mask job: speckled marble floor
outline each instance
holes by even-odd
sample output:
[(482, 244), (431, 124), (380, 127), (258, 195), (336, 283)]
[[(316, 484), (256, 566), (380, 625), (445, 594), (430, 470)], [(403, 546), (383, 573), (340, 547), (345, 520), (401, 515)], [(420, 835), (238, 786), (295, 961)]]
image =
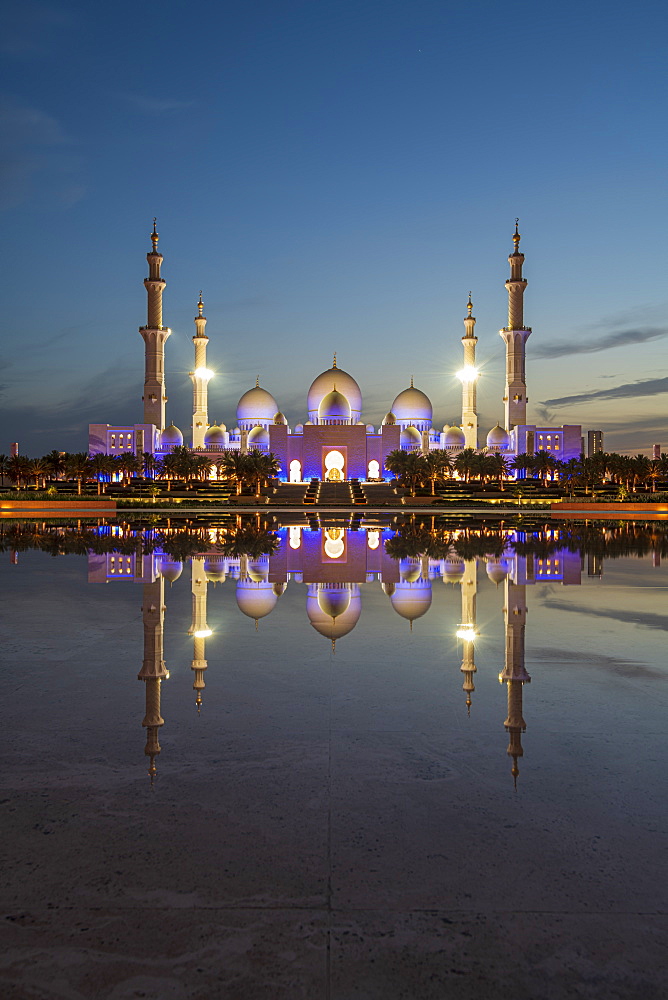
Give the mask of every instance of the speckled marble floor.
[[(76, 558), (52, 561), (35, 553), (13, 577), (2, 634), (3, 725), (0, 995), (6, 1000), (401, 1000), (461, 1000), (511, 996), (516, 1000), (658, 1000), (668, 995), (665, 734), (666, 705), (665, 628), (637, 621), (632, 641), (622, 617), (635, 607), (631, 581), (611, 580), (609, 591), (595, 594), (583, 586), (572, 606), (551, 608), (555, 595), (574, 602), (575, 587), (532, 593), (526, 651), (533, 678), (524, 700), (527, 731), (518, 789), (513, 788), (504, 727), (505, 692), (496, 679), (503, 657), (502, 599), (494, 585), (481, 581), (478, 608), (490, 639), (480, 647), (473, 710), (466, 716), (456, 649), (447, 638), (458, 616), (458, 602), (444, 586), (412, 632), (389, 616), (381, 589), (365, 594), (365, 615), (332, 655), (327, 641), (303, 626), (304, 590), (289, 585), (279, 615), (262, 622), (258, 633), (221, 587), (209, 595), (209, 620), (221, 643), (211, 641), (203, 715), (193, 712), (189, 588), (168, 590), (165, 647), (172, 678), (163, 685), (161, 751), (154, 787), (149, 786), (143, 754), (143, 685), (135, 680), (142, 656), (141, 586), (90, 587)], [(594, 642), (578, 624), (588, 600), (612, 610)], [(645, 612), (665, 610), (665, 574), (642, 597)]]

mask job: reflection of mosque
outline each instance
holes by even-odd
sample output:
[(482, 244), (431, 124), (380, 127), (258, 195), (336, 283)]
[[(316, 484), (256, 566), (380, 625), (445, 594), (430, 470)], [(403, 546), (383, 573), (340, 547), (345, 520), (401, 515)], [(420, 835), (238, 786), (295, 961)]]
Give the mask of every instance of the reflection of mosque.
[[(258, 626), (259, 621), (272, 613), (289, 582), (306, 585), (306, 615), (313, 629), (330, 641), (332, 647), (354, 629), (362, 613), (362, 587), (379, 583), (395, 612), (412, 626), (431, 609), (433, 584), (439, 581), (461, 587), (461, 620), (456, 634), (462, 645), (462, 684), (469, 714), (475, 689), (475, 645), (479, 635), (476, 619), (479, 562), (483, 564), (490, 582), (504, 586), (505, 660), (498, 679), (507, 689), (507, 716), (504, 724), (509, 736), (508, 754), (512, 759), (512, 773), (516, 782), (519, 758), (523, 755), (521, 737), (526, 727), (523, 716), (523, 686), (531, 680), (525, 665), (526, 586), (542, 582), (580, 584), (580, 555), (561, 548), (542, 558), (533, 553), (520, 555), (513, 552), (514, 533), (506, 533), (508, 551), (501, 557), (462, 559), (453, 547), (444, 558), (408, 557), (396, 561), (387, 554), (384, 541), (394, 533), (380, 526), (353, 531), (341, 526), (312, 530), (300, 525), (279, 530), (280, 544), (274, 553), (258, 557), (221, 555), (214, 547), (217, 533), (211, 531), (212, 549), (191, 558), (192, 619), (189, 631), (193, 641), (192, 671), (198, 711), (201, 705), (207, 667), (205, 644), (212, 632), (207, 623), (207, 593), (209, 583), (234, 582), (238, 609)], [(163, 657), (164, 582), (174, 583), (183, 575), (184, 563), (158, 551), (148, 555), (90, 554), (88, 582), (133, 581), (143, 583), (144, 656), (139, 678), (145, 682), (146, 709), (143, 724), (147, 732), (145, 752), (149, 757), (151, 778), (155, 773), (155, 758), (160, 752), (158, 733), (164, 721), (161, 715), (161, 685), (169, 676)]]

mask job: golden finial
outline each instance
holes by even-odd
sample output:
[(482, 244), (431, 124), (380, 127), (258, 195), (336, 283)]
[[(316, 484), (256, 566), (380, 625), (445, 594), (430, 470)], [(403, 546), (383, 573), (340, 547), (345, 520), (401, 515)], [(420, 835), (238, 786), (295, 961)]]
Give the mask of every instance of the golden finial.
[(256, 388), (258, 388), (260, 387), (259, 378), (259, 374), (256, 378)]
[(153, 230), (151, 236), (153, 247), (153, 252), (157, 254), (158, 248), (157, 250), (159, 235), (156, 227), (157, 221), (157, 217), (154, 217), (153, 222)]
[(469, 291), (469, 295), (467, 307), (468, 312), (468, 316), (471, 317), (472, 313), (473, 304), (472, 303), (472, 295), (471, 291)]
[(513, 755), (513, 766), (511, 770), (512, 775), (514, 780), (514, 786), (516, 792), (517, 790), (517, 779), (519, 775), (519, 769), (517, 761), (518, 760), (517, 755)]
[(335, 647), (336, 639), (334, 638), (332, 638), (332, 654), (335, 655)]
[(409, 621), (409, 629), (412, 634), (413, 628), (413, 621), (411, 618)]
[(335, 370), (337, 367), (337, 361), (336, 352), (334, 352), (333, 357), (333, 366), (332, 366)]
[(520, 218), (516, 217), (515, 222), (515, 232), (513, 236), (513, 241), (516, 253), (520, 252), (519, 251), (519, 246), (521, 237), (518, 229), (519, 219)]
[(199, 293), (198, 310), (199, 316), (203, 316), (203, 308), (202, 291), (201, 289)]
[(257, 633), (259, 630), (259, 621), (256, 617), (255, 620), (255, 629)]

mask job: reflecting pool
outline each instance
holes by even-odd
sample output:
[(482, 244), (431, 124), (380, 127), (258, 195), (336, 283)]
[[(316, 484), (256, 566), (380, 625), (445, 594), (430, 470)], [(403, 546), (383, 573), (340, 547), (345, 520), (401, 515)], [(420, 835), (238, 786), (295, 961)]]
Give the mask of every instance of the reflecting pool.
[(4, 921), (0, 981), (10, 998), (360, 998), (527, 997), (661, 997), (666, 995), (666, 709), (668, 705), (668, 525), (656, 523), (460, 523), (428, 519), (296, 518), (281, 523), (250, 516), (199, 523), (0, 523), (2, 615)]

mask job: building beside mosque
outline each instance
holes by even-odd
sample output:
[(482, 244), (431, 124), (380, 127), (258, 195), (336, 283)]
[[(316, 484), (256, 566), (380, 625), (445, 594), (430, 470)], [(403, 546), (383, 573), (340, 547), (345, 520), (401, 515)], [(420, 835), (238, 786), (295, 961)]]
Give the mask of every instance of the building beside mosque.
[(184, 443), (196, 453), (206, 455), (215, 467), (224, 452), (254, 449), (275, 454), (281, 466), (280, 479), (298, 482), (313, 478), (332, 480), (385, 478), (385, 458), (395, 449), (424, 452), (442, 448), (455, 455), (467, 448), (508, 456), (545, 451), (564, 461), (581, 455), (581, 425), (541, 426), (527, 423), (526, 345), (532, 329), (524, 325), (523, 302), (527, 281), (523, 276), (524, 254), (520, 252), (520, 234), (516, 222), (508, 281), (508, 325), (499, 331), (506, 345), (506, 370), (503, 402), (503, 424), (497, 423), (480, 442), (478, 425), (475, 317), (470, 294), (464, 323), (463, 366), (458, 374), (462, 384), (461, 425), (434, 427), (432, 401), (412, 381), (392, 401), (380, 427), (364, 422), (362, 392), (356, 379), (338, 366), (335, 354), (332, 366), (315, 377), (306, 395), (306, 420), (291, 427), (271, 392), (260, 385), (260, 379), (239, 397), (233, 429), (208, 422), (208, 384), (213, 374), (206, 361), (208, 339), (201, 292), (195, 319), (194, 366), (190, 376), (193, 388), (193, 417), (188, 441), (181, 430), (166, 420), (165, 345), (172, 331), (163, 324), (162, 298), (166, 283), (161, 273), (163, 257), (158, 250), (159, 236), (154, 223), (151, 251), (147, 255), (149, 275), (144, 281), (148, 298), (147, 325), (139, 329), (145, 345), (145, 369), (142, 423), (117, 426), (99, 423), (89, 425), (89, 452), (115, 455), (148, 453), (161, 458)]

